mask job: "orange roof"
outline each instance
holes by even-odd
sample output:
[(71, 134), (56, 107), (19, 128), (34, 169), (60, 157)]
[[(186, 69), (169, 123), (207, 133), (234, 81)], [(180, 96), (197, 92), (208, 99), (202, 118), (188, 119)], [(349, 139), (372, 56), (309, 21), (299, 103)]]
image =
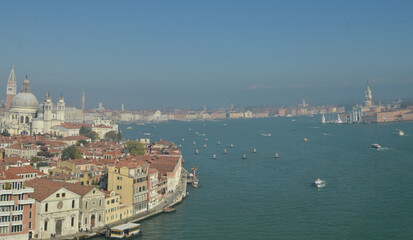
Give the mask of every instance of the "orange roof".
[(65, 141), (71, 141), (76, 140), (74, 141), (83, 140), (89, 140), (91, 139), (85, 136), (79, 135), (77, 136), (71, 136), (65, 137), (60, 140)]
[(90, 192), (90, 191), (95, 188), (91, 186), (84, 186), (79, 184), (75, 184), (56, 181), (48, 179), (42, 179), (38, 178), (28, 181), (25, 182), (25, 185), (34, 188), (34, 192), (30, 196), (38, 201), (42, 201), (43, 200), (61, 188), (64, 188), (77, 194), (81, 196), (83, 196)]
[(22, 174), (33, 173), (37, 173), (39, 175), (47, 175), (35, 169), (31, 166), (29, 165), (25, 165), (27, 166), (16, 167), (12, 167), (8, 168), (7, 172), (9, 172), (13, 174)]

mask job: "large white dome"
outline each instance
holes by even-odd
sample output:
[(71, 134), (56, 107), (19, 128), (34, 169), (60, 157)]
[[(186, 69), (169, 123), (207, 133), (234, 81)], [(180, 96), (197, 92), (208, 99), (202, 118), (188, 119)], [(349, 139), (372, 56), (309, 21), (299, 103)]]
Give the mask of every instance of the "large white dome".
[(37, 109), (39, 105), (37, 98), (32, 94), (33, 93), (28, 92), (20, 92), (14, 97), (11, 103), (11, 108), (18, 108)]

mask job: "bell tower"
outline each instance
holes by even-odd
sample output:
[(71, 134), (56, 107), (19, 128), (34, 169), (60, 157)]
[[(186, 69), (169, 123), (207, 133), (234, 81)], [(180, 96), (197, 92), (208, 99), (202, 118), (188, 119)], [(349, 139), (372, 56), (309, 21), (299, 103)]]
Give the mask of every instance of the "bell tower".
[(9, 77), (8, 80), (6, 92), (6, 103), (5, 105), (6, 109), (10, 109), (10, 106), (13, 99), (16, 94), (17, 89), (16, 84), (16, 78), (14, 70), (14, 66), (12, 66), (12, 69)]

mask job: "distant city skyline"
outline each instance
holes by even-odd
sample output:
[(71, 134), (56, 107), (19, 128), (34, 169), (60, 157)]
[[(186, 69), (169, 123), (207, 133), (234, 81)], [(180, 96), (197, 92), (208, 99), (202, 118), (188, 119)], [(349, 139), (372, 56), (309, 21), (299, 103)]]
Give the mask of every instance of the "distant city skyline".
[(0, 99), (5, 100), (7, 82), (11, 69), (14, 64), (18, 91), (27, 73), (30, 80), (32, 91), (40, 101), (49, 89), (55, 102), (62, 93), (67, 104), (81, 108), (82, 91), (85, 91), (85, 107), (92, 108), (102, 102), (105, 108), (120, 109), (123, 102), (126, 109), (142, 109), (221, 107), (230, 105), (278, 107), (296, 105), (304, 98), (309, 105), (352, 103), (364, 103), (365, 82), (370, 81), (374, 101), (388, 101), (402, 97), (412, 97), (413, 81), (412, 57), (413, 27), (410, 10), (413, 6), (412, 1), (380, 1), (342, 2), (322, 1), (318, 2), (262, 1), (253, 3), (248, 1), (211, 1), (207, 2), (177, 1), (142, 2), (124, 1), (120, 4), (107, 1), (36, 2), (28, 1), (3, 2), (0, 11), (0, 27), (4, 37), (0, 39)]

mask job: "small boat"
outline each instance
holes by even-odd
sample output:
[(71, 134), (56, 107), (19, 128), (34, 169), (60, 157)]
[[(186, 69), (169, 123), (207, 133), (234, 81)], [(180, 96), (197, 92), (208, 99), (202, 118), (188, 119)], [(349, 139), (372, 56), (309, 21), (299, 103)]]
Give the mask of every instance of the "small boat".
[(222, 143), (219, 141), (218, 140), (217, 145), (220, 145)]
[(324, 187), (325, 185), (325, 181), (320, 179), (319, 177), (314, 183), (314, 185), (318, 188)]
[(246, 159), (246, 154), (243, 154), (242, 157), (242, 159)]
[(145, 136), (150, 136), (152, 134), (150, 133), (144, 133)]
[(199, 150), (197, 148), (195, 151), (195, 154), (199, 154)]
[(216, 155), (214, 153), (212, 157), (214, 159), (216, 159)]
[(204, 144), (204, 148), (208, 147), (206, 146), (208, 145)]
[(183, 137), (181, 141), (184, 142), (185, 141)]
[(270, 137), (271, 135), (271, 133), (262, 133), (261, 135), (266, 137)]
[(133, 129), (130, 125), (128, 128), (127, 126), (127, 130), (129, 130)]
[(227, 150), (225, 148), (223, 151), (224, 154), (227, 154)]
[(171, 213), (176, 211), (176, 209), (171, 207), (164, 207), (163, 210), (164, 213)]
[(279, 158), (279, 154), (277, 153), (275, 153), (275, 158)]
[(193, 129), (189, 128), (188, 131), (191, 131)]
[(205, 141), (208, 142), (208, 138), (205, 138)]
[(376, 143), (375, 143), (371, 145), (372, 148), (377, 149), (381, 149), (382, 147), (382, 146)]
[(179, 148), (182, 148), (182, 146), (183, 145), (179, 144)]
[(194, 179), (192, 182), (192, 187), (197, 188), (201, 187), (200, 186), (200, 184), (198, 180), (198, 179)]
[(306, 138), (304, 138), (304, 141), (307, 142), (309, 140)]
[(140, 229), (141, 224), (131, 223), (127, 223), (114, 227), (108, 229), (106, 234), (106, 238), (111, 239), (126, 239), (142, 235), (142, 231)]
[(256, 153), (257, 151), (255, 147), (253, 150), (253, 153)]
[(193, 141), (193, 145), (197, 144), (196, 143), (196, 141)]
[(395, 135), (404, 136), (404, 132), (402, 130), (398, 129), (397, 129), (392, 133)]
[(230, 148), (233, 148), (235, 146), (232, 144), (230, 144)]

